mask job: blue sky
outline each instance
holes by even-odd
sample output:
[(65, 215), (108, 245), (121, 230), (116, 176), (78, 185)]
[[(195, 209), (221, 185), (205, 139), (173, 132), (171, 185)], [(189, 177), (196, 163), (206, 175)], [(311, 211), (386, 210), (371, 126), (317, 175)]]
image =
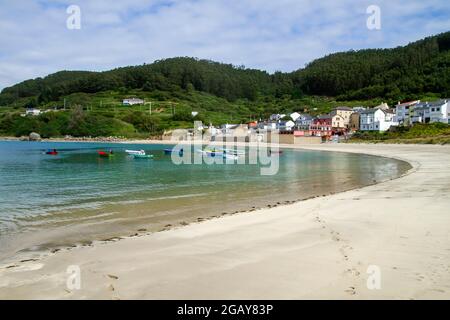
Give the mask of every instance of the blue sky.
[[(106, 70), (121, 66), (149, 63), (158, 59), (179, 56), (190, 56), (262, 69), (269, 71), (292, 71), (321, 56), (342, 50), (400, 46), (427, 36), (450, 30), (450, 2), (446, 0), (279, 0), (174, 0), (54, 0), (50, 1), (10, 0), (0, 0), (0, 88), (28, 79), (46, 75), (59, 70)], [(66, 25), (67, 15), (66, 10), (69, 5), (78, 5), (81, 10), (81, 30), (67, 30)], [(369, 5), (378, 5), (381, 10), (381, 30), (368, 30), (366, 26), (367, 15), (366, 10)]]

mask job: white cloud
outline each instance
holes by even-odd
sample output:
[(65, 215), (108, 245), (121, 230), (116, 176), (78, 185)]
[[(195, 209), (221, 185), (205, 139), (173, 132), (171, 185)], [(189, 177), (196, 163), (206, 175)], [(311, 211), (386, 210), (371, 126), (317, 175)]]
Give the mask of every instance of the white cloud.
[[(390, 47), (404, 44), (435, 33), (447, 31), (450, 26), (448, 20), (450, 6), (446, 0), (351, 1), (307, 0), (125, 0), (118, 1), (102, 0), (71, 0), (37, 1), (18, 0), (0, 2), (0, 88), (25, 80), (60, 70), (105, 70), (119, 66), (140, 64), (158, 59), (177, 56), (192, 56), (263, 69), (272, 72), (276, 70), (290, 71), (303, 67), (305, 63), (329, 53), (344, 50), (374, 47)], [(366, 8), (371, 4), (379, 4), (382, 15), (382, 30), (369, 32), (366, 27)], [(79, 5), (82, 13), (81, 30), (66, 30), (67, 7), (72, 4)]]

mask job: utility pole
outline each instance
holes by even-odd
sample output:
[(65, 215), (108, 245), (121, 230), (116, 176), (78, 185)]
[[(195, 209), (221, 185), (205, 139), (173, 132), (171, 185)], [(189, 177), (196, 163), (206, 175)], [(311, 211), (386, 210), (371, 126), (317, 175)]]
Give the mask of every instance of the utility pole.
[(65, 112), (66, 109), (66, 98), (64, 98), (64, 107), (63, 108)]

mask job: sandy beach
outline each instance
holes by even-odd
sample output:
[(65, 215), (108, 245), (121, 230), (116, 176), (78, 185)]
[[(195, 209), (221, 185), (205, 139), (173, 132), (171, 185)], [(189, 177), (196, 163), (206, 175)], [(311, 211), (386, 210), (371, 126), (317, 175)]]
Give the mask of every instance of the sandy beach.
[[(26, 261), (0, 268), (0, 299), (312, 299), (450, 299), (450, 147), (431, 145), (396, 145), (328, 144), (299, 147), (314, 150), (352, 152), (397, 158), (408, 162), (414, 167), (403, 177), (364, 188), (276, 207), (222, 217), (162, 232), (60, 251), (35, 261)], [(81, 272), (81, 289), (71, 289), (66, 286), (68, 266), (78, 266)], [(379, 271), (379, 288), (368, 288), (367, 282), (374, 267)]]

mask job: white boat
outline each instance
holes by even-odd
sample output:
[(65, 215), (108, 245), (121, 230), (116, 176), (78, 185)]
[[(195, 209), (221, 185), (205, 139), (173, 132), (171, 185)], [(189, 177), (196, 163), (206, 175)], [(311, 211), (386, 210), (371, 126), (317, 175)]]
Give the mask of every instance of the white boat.
[(211, 157), (222, 157), (223, 159), (227, 159), (236, 160), (240, 158), (237, 155), (223, 152), (216, 149), (212, 150), (207, 150), (197, 149), (197, 152), (201, 153), (206, 156)]
[(125, 150), (126, 153), (130, 155), (144, 155), (146, 154), (144, 150), (138, 150), (140, 151), (134, 150)]
[(245, 152), (243, 151), (233, 149), (219, 148), (217, 149), (221, 151), (225, 154), (228, 154), (238, 156), (244, 156), (245, 154)]

